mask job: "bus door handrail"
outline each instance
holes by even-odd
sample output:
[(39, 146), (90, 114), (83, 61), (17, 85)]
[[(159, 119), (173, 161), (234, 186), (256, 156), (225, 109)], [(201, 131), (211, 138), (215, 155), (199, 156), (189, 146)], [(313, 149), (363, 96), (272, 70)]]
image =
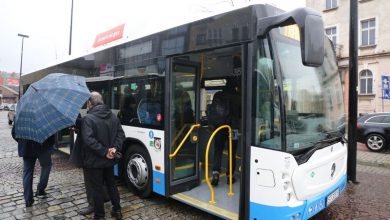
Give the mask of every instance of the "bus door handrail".
[(224, 129), (228, 129), (229, 135), (229, 185), (229, 189), (228, 196), (233, 196), (234, 194), (232, 187), (232, 177), (233, 179), (232, 172), (232, 128), (228, 125), (222, 125), (216, 129), (215, 130), (210, 137), (208, 142), (207, 145), (205, 155), (205, 179), (210, 190), (211, 195), (211, 199), (208, 203), (215, 204), (216, 202), (215, 197), (215, 193), (214, 189), (211, 184), (208, 175), (208, 170), (209, 152), (210, 146), (212, 141), (214, 137), (220, 130)]
[(188, 126), (192, 124), (184, 124), (177, 134), (174, 138), (172, 142), (171, 140), (171, 146), (175, 143), (176, 143), (177, 140)]
[(169, 157), (170, 159), (174, 158), (177, 154), (179, 150), (180, 150), (184, 143), (195, 128), (199, 128), (200, 126), (200, 124), (195, 124), (191, 126), (190, 129), (185, 136), (179, 145), (174, 152), (175, 153), (170, 154)]

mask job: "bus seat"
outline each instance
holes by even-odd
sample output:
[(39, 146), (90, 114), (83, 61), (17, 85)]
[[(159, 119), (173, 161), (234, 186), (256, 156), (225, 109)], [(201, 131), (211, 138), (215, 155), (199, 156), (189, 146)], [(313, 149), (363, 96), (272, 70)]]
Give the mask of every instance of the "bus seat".
[(157, 121), (157, 115), (162, 113), (161, 112), (161, 104), (155, 101), (150, 100), (146, 99), (141, 99), (137, 109), (137, 113), (139, 121), (140, 124), (153, 125), (160, 125), (162, 121)]

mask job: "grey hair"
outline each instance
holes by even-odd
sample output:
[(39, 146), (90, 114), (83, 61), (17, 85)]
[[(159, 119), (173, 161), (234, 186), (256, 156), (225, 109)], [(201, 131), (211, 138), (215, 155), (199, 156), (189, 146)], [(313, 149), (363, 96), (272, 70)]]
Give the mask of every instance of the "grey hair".
[(89, 101), (90, 101), (92, 106), (95, 106), (99, 104), (104, 104), (104, 102), (101, 94), (95, 91), (94, 91), (92, 92), (91, 93), (91, 97), (90, 95)]

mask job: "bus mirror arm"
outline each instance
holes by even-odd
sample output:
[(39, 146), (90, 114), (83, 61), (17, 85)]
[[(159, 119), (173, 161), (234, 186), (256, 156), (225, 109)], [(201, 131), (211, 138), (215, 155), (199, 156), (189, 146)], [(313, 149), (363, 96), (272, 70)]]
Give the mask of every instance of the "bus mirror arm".
[(301, 50), (302, 58), (302, 63), (307, 66), (317, 67), (322, 65), (324, 58), (324, 26), (321, 15), (316, 11), (312, 9), (308, 8), (299, 8), (289, 12), (288, 12), (275, 16), (264, 18), (258, 20), (257, 29), (257, 36), (263, 37), (273, 28), (286, 26), (294, 24), (298, 24), (300, 35)]

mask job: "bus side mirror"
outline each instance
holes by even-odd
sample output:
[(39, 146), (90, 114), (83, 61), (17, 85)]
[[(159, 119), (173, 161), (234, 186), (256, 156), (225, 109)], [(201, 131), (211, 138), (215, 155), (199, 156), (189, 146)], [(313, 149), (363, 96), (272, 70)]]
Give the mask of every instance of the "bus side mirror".
[(324, 27), (321, 15), (313, 9), (307, 8), (300, 8), (292, 11), (275, 16), (264, 18), (258, 20), (257, 31), (257, 36), (263, 37), (273, 28), (286, 26), (295, 24), (299, 27), (302, 61), (303, 65), (317, 67), (322, 65), (324, 58)]
[(323, 65), (324, 55), (324, 28), (322, 18), (317, 16), (309, 15), (305, 18), (305, 23), (304, 27), (300, 27), (301, 39), (301, 47), (302, 63), (307, 66), (312, 66), (317, 67)]

